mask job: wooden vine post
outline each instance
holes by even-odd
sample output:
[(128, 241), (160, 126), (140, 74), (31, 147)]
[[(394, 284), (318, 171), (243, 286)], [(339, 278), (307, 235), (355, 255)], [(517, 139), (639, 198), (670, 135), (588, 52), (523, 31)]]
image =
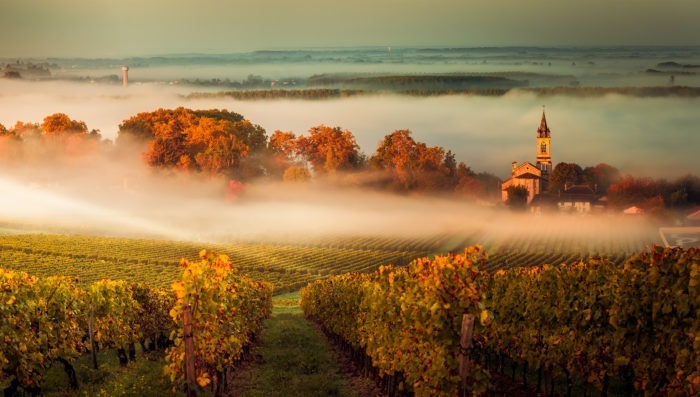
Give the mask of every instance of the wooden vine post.
[(469, 372), (469, 354), (472, 344), (472, 338), (474, 322), (474, 315), (465, 313), (462, 317), (460, 340), (460, 345), (459, 370), (461, 382), (462, 396), (465, 397), (468, 395), (467, 390), (468, 392), (467, 380)]
[(194, 346), (193, 335), (192, 306), (188, 303), (184, 301), (182, 305), (183, 313), (184, 333), (183, 333), (185, 352), (185, 369), (186, 391), (186, 395), (189, 397), (195, 397), (195, 386), (196, 382), (195, 365)]
[(94, 329), (94, 308), (91, 303), (89, 309), (88, 328), (89, 338), (91, 354), (92, 359), (93, 367), (96, 371), (98, 369), (97, 352), (97, 344), (95, 340)]

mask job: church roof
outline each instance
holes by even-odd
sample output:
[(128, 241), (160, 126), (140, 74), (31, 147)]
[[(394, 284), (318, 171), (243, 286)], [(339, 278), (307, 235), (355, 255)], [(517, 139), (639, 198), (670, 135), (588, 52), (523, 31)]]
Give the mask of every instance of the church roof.
[(532, 173), (527, 172), (513, 177), (513, 179), (544, 179), (540, 176)]
[(574, 185), (566, 188), (559, 196), (559, 202), (588, 202), (592, 203), (596, 201), (595, 192), (589, 186), (585, 185)]
[(550, 135), (550, 130), (548, 127), (545, 115), (544, 110), (543, 110), (541, 122), (539, 127), (537, 131), (538, 135), (538, 137), (549, 137)]

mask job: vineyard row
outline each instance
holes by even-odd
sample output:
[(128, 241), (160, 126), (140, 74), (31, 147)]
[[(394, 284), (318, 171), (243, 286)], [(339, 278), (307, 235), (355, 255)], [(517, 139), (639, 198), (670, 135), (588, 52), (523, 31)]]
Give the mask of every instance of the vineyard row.
[[(139, 342), (144, 352), (169, 346), (166, 352), (166, 371), (173, 383), (173, 389), (202, 390), (208, 386), (213, 394), (220, 395), (226, 391), (225, 378), (262, 329), (264, 320), (271, 314), (273, 285), (252, 280), (239, 274), (226, 257), (202, 250), (199, 261), (183, 260), (179, 268), (181, 274), (171, 289), (153, 288), (145, 284), (103, 279), (81, 288), (71, 278), (63, 276), (35, 277), (24, 272), (0, 269), (0, 333), (3, 343), (0, 347), (0, 383), (5, 389), (5, 395), (14, 395), (20, 388), (33, 395), (40, 393), (45, 373), (55, 363), (62, 364), (72, 389), (78, 388), (76, 373), (72, 364), (76, 358), (88, 352), (92, 355), (93, 367), (98, 368), (96, 352), (100, 349), (116, 350), (122, 366), (135, 359), (135, 344)], [(183, 308), (188, 308), (189, 320), (183, 318)], [(193, 370), (186, 375), (185, 367)], [(192, 347), (186, 351), (187, 341)], [(190, 328), (185, 331), (186, 322)]]
[(538, 374), (537, 390), (546, 387), (552, 394), (554, 380), (563, 379), (569, 396), (575, 384), (592, 384), (607, 396), (612, 378), (630, 393), (634, 390), (649, 395), (698, 395), (700, 389), (700, 250), (664, 249), (657, 247), (629, 258), (620, 266), (608, 260), (594, 259), (556, 266), (519, 267), (490, 273), (483, 270), (486, 255), (476, 246), (463, 254), (418, 259), (406, 267), (382, 267), (373, 274), (348, 274), (315, 281), (302, 290), (302, 308), (307, 316), (315, 320), (352, 350), (359, 359), (370, 363), (394, 394), (413, 393), (418, 396), (455, 395), (460, 391), (459, 357), (465, 350), (459, 346), (462, 314), (469, 313), (478, 318), (469, 355), (470, 377), (467, 388), (478, 395), (488, 388), (489, 368), (502, 371), (505, 359)]

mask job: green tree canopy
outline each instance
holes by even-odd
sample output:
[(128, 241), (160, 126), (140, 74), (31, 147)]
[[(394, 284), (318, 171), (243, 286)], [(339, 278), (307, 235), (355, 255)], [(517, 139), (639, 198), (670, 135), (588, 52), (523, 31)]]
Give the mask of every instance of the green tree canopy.
[(583, 170), (578, 164), (572, 163), (562, 163), (557, 164), (554, 168), (549, 179), (549, 192), (555, 194), (564, 190), (567, 184), (578, 184), (583, 182)]

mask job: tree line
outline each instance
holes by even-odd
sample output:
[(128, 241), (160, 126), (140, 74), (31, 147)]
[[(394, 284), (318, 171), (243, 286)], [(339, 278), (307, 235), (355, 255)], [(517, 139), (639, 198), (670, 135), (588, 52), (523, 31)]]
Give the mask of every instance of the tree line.
[(333, 178), (350, 184), (397, 191), (452, 192), (473, 197), (482, 197), (497, 193), (498, 178), (490, 174), (473, 172), (465, 163), (456, 161), (454, 153), (439, 146), (430, 146), (413, 138), (411, 130), (398, 130), (386, 135), (374, 154), (369, 157), (362, 153), (352, 132), (339, 126), (318, 125), (310, 128), (307, 135), (298, 135), (290, 131), (275, 131), (269, 138), (263, 128), (246, 120), (239, 114), (225, 110), (196, 111), (180, 107), (172, 110), (161, 109), (140, 113), (124, 121), (119, 127), (117, 145), (124, 143), (139, 143), (147, 146), (143, 159), (152, 167), (210, 174), (221, 174), (244, 181), (259, 177), (264, 177), (292, 182), (302, 182), (314, 178)]
[[(307, 134), (298, 135), (290, 131), (275, 131), (269, 136), (263, 128), (237, 113), (220, 109), (196, 110), (181, 107), (139, 113), (122, 121), (114, 144), (102, 139), (99, 130), (89, 130), (85, 122), (72, 119), (62, 112), (46, 116), (42, 123), (18, 122), (9, 129), (0, 124), (0, 151), (4, 162), (43, 160), (58, 155), (72, 159), (98, 153), (105, 148), (130, 150), (134, 147), (141, 151), (143, 161), (151, 167), (170, 171), (221, 176), (243, 183), (259, 178), (301, 183), (314, 179), (331, 179), (342, 184), (399, 192), (447, 193), (474, 199), (496, 200), (500, 195), (500, 180), (492, 174), (475, 172), (463, 162), (457, 162), (451, 150), (416, 141), (409, 130), (396, 130), (384, 136), (374, 153), (368, 156), (361, 151), (352, 132), (339, 126), (318, 125), (310, 128)], [(549, 178), (548, 194), (554, 196), (566, 190), (567, 185), (587, 185), (600, 197), (607, 194), (609, 206), (620, 208), (636, 205), (653, 213), (663, 214), (666, 208), (684, 208), (700, 203), (700, 178), (690, 174), (672, 181), (623, 175), (615, 167), (603, 163), (584, 168), (577, 164), (562, 162), (555, 166)]]
[(626, 208), (635, 205), (653, 214), (664, 216), (666, 209), (684, 208), (700, 203), (700, 177), (690, 174), (685, 175), (670, 181), (662, 178), (656, 179), (648, 177), (635, 177), (628, 174), (622, 175), (618, 169), (605, 163), (583, 168), (575, 163), (567, 163), (561, 162), (554, 167), (549, 180), (549, 194), (555, 195), (566, 190), (566, 185), (585, 185), (589, 187), (599, 196), (605, 195), (608, 200), (608, 205), (618, 209)]

